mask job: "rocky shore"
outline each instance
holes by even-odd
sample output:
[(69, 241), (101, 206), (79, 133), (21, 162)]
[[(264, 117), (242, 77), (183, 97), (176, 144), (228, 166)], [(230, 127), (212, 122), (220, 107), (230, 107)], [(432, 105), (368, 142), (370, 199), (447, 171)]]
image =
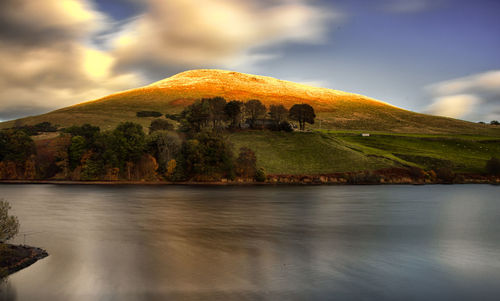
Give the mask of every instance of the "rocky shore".
[(27, 267), (35, 263), (35, 262), (48, 256), (48, 254), (45, 250), (35, 247), (28, 246), (22, 245), (0, 244), (0, 277), (9, 275)]

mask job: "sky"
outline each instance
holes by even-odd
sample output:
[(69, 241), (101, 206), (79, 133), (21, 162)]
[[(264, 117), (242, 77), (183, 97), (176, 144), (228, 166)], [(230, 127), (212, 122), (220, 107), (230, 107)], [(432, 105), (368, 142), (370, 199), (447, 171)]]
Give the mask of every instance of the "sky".
[(261, 75), (365, 95), (413, 111), (476, 121), (500, 120), (500, 1), (494, 0), (285, 0), (1, 0), (0, 8), (0, 120), (8, 120), (41, 113), (108, 95), (114, 92), (142, 86), (186, 70), (206, 68), (226, 69)]

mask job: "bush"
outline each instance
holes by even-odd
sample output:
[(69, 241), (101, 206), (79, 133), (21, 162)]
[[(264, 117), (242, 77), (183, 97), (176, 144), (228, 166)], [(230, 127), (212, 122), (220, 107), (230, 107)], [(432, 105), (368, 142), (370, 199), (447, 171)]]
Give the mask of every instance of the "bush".
[(435, 171), (437, 179), (438, 179), (445, 183), (453, 183), (454, 177), (455, 179), (455, 175), (453, 172), (450, 168), (442, 167), (435, 170)]
[(156, 119), (152, 121), (149, 127), (149, 133), (152, 133), (156, 131), (165, 130), (173, 130), (174, 126), (169, 121), (162, 119)]
[(500, 159), (494, 157), (487, 161), (486, 166), (486, 172), (491, 175), (496, 175), (496, 176), (500, 175)]
[(417, 167), (411, 167), (407, 170), (409, 170), (409, 175), (414, 179), (424, 179), (426, 174), (425, 173), (421, 168)]
[(159, 112), (155, 111), (140, 111), (136, 113), (137, 118), (138, 117), (159, 117), (163, 116), (163, 114)]
[(292, 132), (293, 130), (292, 125), (287, 121), (282, 121), (279, 125), (279, 130), (281, 131), (288, 132)]
[(258, 168), (255, 174), (255, 180), (258, 182), (265, 182), (266, 180), (266, 176), (265, 172), (263, 168), (259, 168), (259, 170)]
[(170, 114), (166, 113), (165, 115), (164, 113), (165, 118), (167, 118), (175, 121), (179, 121), (181, 120), (181, 116), (178, 114)]

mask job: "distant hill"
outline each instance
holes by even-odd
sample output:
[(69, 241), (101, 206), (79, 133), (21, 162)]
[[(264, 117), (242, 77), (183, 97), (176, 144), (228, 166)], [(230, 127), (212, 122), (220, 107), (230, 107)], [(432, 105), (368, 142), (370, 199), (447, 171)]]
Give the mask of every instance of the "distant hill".
[(65, 127), (75, 124), (91, 123), (100, 126), (104, 129), (110, 129), (120, 122), (127, 120), (149, 125), (151, 118), (136, 118), (136, 112), (145, 110), (166, 113), (177, 113), (197, 99), (208, 97), (221, 96), (229, 100), (235, 99), (245, 101), (252, 99), (259, 99), (267, 106), (274, 104), (282, 104), (289, 107), (296, 103), (308, 103), (316, 110), (318, 119), (315, 127), (321, 127), (325, 129), (352, 130), (411, 133), (499, 134), (499, 130), (491, 127), (455, 119), (421, 114), (401, 109), (386, 103), (361, 95), (323, 88), (318, 88), (268, 77), (221, 70), (202, 69), (183, 72), (147, 86), (110, 95), (97, 100), (86, 102), (41, 115), (22, 118), (18, 120), (1, 123), (0, 128), (10, 127), (14, 125), (34, 124), (46, 121)]

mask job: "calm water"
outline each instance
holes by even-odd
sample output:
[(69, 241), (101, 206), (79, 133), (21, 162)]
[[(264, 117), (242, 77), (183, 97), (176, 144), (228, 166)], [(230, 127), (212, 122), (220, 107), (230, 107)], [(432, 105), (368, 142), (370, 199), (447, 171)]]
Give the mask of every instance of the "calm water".
[[(40, 232), (26, 236), (26, 243), (45, 248), (51, 256), (11, 276), (1, 289), (0, 300), (258, 300), (432, 300), (499, 300), (500, 292), (500, 187), (484, 185), (422, 186), (214, 187), (150, 187), (23, 185), (0, 185), (0, 196), (9, 200), (22, 225), (21, 232)], [(13, 242), (23, 243), (21, 234)]]

